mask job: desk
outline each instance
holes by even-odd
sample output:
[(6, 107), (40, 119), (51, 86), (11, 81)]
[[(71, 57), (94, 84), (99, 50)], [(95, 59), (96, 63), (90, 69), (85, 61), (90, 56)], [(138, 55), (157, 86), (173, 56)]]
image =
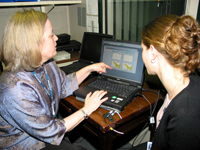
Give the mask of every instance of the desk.
[[(137, 134), (140, 128), (147, 122), (150, 112), (150, 104), (142, 97), (138, 97), (130, 103), (120, 114), (121, 115), (123, 119), (122, 123), (118, 124), (116, 124), (112, 123), (107, 120), (110, 126), (111, 126), (115, 129), (126, 134), (127, 133), (131, 131), (132, 133), (133, 131)], [(109, 127), (104, 120), (103, 115), (104, 114), (108, 112), (108, 111), (102, 108), (99, 108), (89, 116), (89, 118), (82, 123), (83, 128), (93, 135), (98, 139), (98, 149), (101, 150), (112, 150), (113, 142), (117, 137), (123, 137), (123, 135), (120, 135), (112, 131), (110, 131)], [(60, 110), (65, 113), (70, 114), (74, 112), (83, 107), (84, 103), (79, 101), (73, 96), (70, 96), (60, 101)], [(156, 100), (157, 94), (156, 94), (152, 92), (142, 92), (142, 93), (149, 101), (152, 105), (152, 108)], [(113, 117), (115, 122), (121, 122), (120, 118), (116, 113)], [(150, 89), (149, 85), (145, 82), (143, 87), (148, 90), (150, 90)], [(159, 107), (162, 100), (159, 99)], [(88, 82), (88, 81), (84, 83), (84, 84)]]

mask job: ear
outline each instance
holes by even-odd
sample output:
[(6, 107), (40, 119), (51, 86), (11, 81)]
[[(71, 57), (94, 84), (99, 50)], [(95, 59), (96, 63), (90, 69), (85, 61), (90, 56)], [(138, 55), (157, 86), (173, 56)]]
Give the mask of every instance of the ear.
[(152, 45), (151, 44), (149, 49), (151, 62), (153, 63), (157, 61), (158, 52), (156, 48)]

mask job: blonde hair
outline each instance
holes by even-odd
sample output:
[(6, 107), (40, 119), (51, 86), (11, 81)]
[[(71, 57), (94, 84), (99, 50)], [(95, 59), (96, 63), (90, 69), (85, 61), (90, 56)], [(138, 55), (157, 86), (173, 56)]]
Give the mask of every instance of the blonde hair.
[(47, 19), (47, 15), (44, 13), (31, 9), (29, 10), (22, 10), (15, 13), (8, 21), (4, 29), (4, 31), (1, 48), (1, 60), (5, 65), (5, 71), (16, 71), (20, 69), (23, 69), (27, 71), (32, 71), (36, 68), (40, 66), (41, 58), (42, 60), (40, 49), (40, 45), (42, 42), (42, 40), (44, 29), (45, 24)]
[(184, 72), (187, 77), (190, 73), (195, 71), (195, 69), (200, 67), (200, 30), (198, 22), (193, 18), (190, 16), (186, 16), (184, 15), (180, 17), (175, 15), (165, 15), (158, 18), (157, 18), (148, 24), (143, 28), (142, 35), (142, 41), (144, 45), (148, 47), (149, 49), (151, 44), (152, 45), (161, 53), (172, 66), (179, 68)]

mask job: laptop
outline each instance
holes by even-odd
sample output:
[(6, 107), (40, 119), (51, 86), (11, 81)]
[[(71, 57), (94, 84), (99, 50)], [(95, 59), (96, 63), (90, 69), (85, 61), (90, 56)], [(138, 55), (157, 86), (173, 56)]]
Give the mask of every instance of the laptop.
[(80, 53), (78, 61), (74, 62), (74, 63), (64, 67), (61, 67), (61, 68), (64, 72), (68, 74), (74, 72), (78, 71), (79, 70), (88, 65), (95, 63), (100, 62), (101, 55), (102, 39), (104, 38), (108, 38), (112, 39), (114, 37), (111, 35), (98, 33), (90, 32), (84, 32), (83, 36), (82, 43), (80, 51)]
[[(104, 96), (109, 98), (100, 106), (108, 110), (115, 110), (119, 112), (125, 109), (126, 106), (136, 97), (138, 93), (141, 93), (144, 80), (144, 64), (142, 58), (142, 48), (140, 43), (110, 39), (103, 39), (102, 44), (101, 61), (108, 65), (114, 69), (107, 69), (107, 73), (99, 74), (97, 78), (93, 81), (81, 87), (73, 92), (73, 94), (76, 98), (76, 99), (80, 101), (84, 101), (86, 96), (89, 92), (93, 92), (99, 90), (95, 84), (100, 81), (102, 85), (101, 85), (100, 89), (102, 89), (104, 84), (106, 83), (106, 89), (103, 89), (109, 92)], [(118, 86), (125, 87), (127, 91), (120, 91), (114, 92), (113, 90), (113, 86)], [(109, 87), (109, 85), (112, 85), (112, 87)]]

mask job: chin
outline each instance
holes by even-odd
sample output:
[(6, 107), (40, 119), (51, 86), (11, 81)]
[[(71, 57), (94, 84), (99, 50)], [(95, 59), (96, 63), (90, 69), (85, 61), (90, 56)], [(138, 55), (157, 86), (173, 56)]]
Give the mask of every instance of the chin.
[(58, 51), (55, 51), (53, 57), (56, 56), (57, 52)]
[(151, 72), (147, 69), (147, 73), (150, 75), (157, 75), (155, 73)]

